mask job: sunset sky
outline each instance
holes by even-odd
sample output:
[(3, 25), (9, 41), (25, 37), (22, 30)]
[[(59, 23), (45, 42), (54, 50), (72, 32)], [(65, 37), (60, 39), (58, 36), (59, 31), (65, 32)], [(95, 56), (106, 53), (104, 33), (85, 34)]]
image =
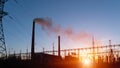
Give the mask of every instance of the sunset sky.
[[(52, 24), (56, 27), (59, 25), (61, 28), (63, 30), (72, 29), (76, 36), (76, 34), (87, 33), (87, 35), (93, 36), (94, 34), (95, 39), (99, 40), (100, 44), (104, 45), (108, 44), (108, 40), (112, 40), (112, 44), (119, 44), (120, 42), (120, 19), (120, 1), (118, 0), (9, 0), (6, 3), (4, 8), (9, 14), (3, 18), (4, 31), (7, 48), (11, 50), (12, 53), (15, 49), (18, 53), (21, 48), (22, 52), (25, 52), (27, 48), (28, 48), (30, 52), (31, 42), (31, 37), (32, 25), (33, 19), (38, 17), (40, 18), (47, 17), (51, 19), (52, 20)], [(40, 24), (37, 24), (36, 22), (36, 40), (35, 45), (36, 51), (42, 51), (43, 46), (45, 49), (46, 50), (52, 50), (52, 45), (54, 41), (55, 49), (57, 49), (57, 35), (57, 34), (53, 32), (49, 33), (51, 34), (46, 33), (46, 31), (42, 29), (41, 28)], [(58, 34), (59, 35), (61, 35), (61, 47), (62, 49), (84, 47), (88, 47), (92, 46), (92, 40), (85, 38), (87, 41), (81, 38), (80, 40), (78, 39), (77, 41), (70, 38), (69, 38), (63, 34)], [(88, 43), (89, 43), (89, 45), (85, 44)]]

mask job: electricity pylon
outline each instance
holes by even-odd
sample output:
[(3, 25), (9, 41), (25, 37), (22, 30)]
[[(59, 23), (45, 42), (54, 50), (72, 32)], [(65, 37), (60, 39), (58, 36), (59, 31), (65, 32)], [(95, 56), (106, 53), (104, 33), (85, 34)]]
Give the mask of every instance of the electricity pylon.
[(4, 33), (3, 28), (2, 19), (6, 14), (7, 16), (7, 12), (4, 12), (4, 5), (6, 1), (7, 3), (7, 0), (0, 0), (0, 57), (7, 57), (7, 51), (5, 43)]

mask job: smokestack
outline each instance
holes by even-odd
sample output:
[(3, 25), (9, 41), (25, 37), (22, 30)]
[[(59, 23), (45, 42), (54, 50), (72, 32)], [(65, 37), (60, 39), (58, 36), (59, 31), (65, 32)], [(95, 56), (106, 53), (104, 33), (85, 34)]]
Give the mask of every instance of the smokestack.
[(58, 56), (60, 56), (60, 36), (58, 36)]
[(31, 50), (31, 59), (35, 58), (34, 57), (34, 53), (35, 55), (34, 49), (35, 37), (35, 22), (33, 21), (32, 33), (32, 37)]

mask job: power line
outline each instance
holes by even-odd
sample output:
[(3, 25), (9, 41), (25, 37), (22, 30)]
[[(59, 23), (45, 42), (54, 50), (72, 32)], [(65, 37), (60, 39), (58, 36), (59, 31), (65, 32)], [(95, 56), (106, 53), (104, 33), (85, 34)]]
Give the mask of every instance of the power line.
[[(25, 38), (27, 36), (23, 37), (24, 35), (21, 31), (17, 30), (18, 26), (14, 26), (14, 29), (16, 27), (17, 32), (22, 33), (20, 34), (16, 34), (12, 32), (7, 30), (7, 35), (9, 35), (9, 39), (11, 36), (12, 40), (16, 38), (19, 38), (19, 42), (21, 38), (22, 39)], [(4, 20), (9, 23), (11, 21), (6, 21), (9, 19)], [(19, 35), (23, 34), (22, 37)], [(16, 41), (15, 39), (14, 41)], [(13, 23), (13, 22), (12, 21), (12, 23)], [(15, 36), (16, 35), (18, 36)], [(24, 40), (22, 40), (22, 41), (23, 41)]]
[(9, 18), (22, 27), (21, 29), (26, 30), (26, 32), (28, 28), (27, 28), (17, 19), (18, 18), (13, 15), (12, 16), (8, 15)]
[(23, 5), (18, 2), (17, 0), (12, 0), (21, 7), (23, 8)]

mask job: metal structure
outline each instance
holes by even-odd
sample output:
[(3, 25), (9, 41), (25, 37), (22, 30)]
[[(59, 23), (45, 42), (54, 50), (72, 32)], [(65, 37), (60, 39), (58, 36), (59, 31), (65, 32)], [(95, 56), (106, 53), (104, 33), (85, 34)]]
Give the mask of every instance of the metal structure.
[[(77, 58), (81, 61), (84, 59), (88, 59), (89, 58), (91, 60), (93, 60), (93, 62), (100, 62), (98, 61), (107, 62), (111, 62), (109, 63), (113, 62), (117, 62), (120, 61), (120, 44), (116, 44), (118, 45), (111, 45), (111, 50), (109, 45), (104, 46), (94, 47), (94, 52), (95, 50), (94, 55), (93, 54), (93, 47), (82, 48), (68, 49), (62, 49), (60, 50), (61, 54), (60, 57), (61, 55), (64, 59), (65, 56), (73, 56)], [(36, 52), (32, 55), (34, 56), (32, 58), (31, 52), (21, 53), (21, 50), (20, 53), (12, 54), (9, 55), (9, 58), (11, 56), (15, 56), (19, 58), (19, 56), (22, 60), (26, 60), (29, 59), (27, 60), (33, 59), (35, 54), (43, 53), (41, 52)], [(59, 52), (57, 51), (59, 50), (56, 50), (52, 51), (44, 51), (45, 54), (49, 54), (53, 55), (53, 53), (57, 56)], [(99, 52), (97, 52), (97, 49), (99, 49)], [(93, 57), (98, 57), (94, 59)]]
[[(62, 50), (60, 50), (61, 52), (71, 52), (72, 50), (73, 52), (80, 51), (79, 53), (83, 51), (87, 51), (88, 50), (89, 51), (88, 54), (93, 54), (92, 52), (93, 52), (93, 47), (87, 47), (87, 48), (62, 49)], [(97, 51), (97, 49), (99, 49), (99, 52), (96, 52), (94, 53), (95, 55), (98, 55), (98, 54), (105, 54), (105, 53), (110, 53), (110, 46), (109, 45), (106, 45), (106, 46), (98, 46), (98, 47), (94, 47), (94, 50)], [(113, 49), (114, 50), (114, 53), (118, 52), (118, 53), (120, 53), (120, 44), (116, 44), (116, 45), (111, 45), (111, 49)], [(53, 51), (44, 51), (45, 53), (52, 53)], [(54, 52), (58, 53), (58, 50), (54, 50)], [(90, 50), (90, 51), (89, 50)], [(89, 53), (90, 52), (90, 53)]]
[(62, 55), (59, 53), (61, 53), (60, 50), (60, 36), (58, 36), (58, 56)]
[[(98, 47), (94, 46), (94, 48), (92, 47), (82, 48), (68, 49), (64, 49), (60, 50), (60, 51), (63, 57), (64, 55), (64, 57), (70, 55), (70, 52), (72, 56), (73, 52), (76, 56), (77, 57), (78, 57), (80, 61), (82, 58), (82, 57), (86, 57), (90, 58), (91, 56), (91, 60), (95, 61), (95, 57), (94, 59), (93, 56), (96, 57), (109, 57), (110, 61), (109, 59), (109, 62), (113, 62), (111, 60), (114, 58), (120, 57), (120, 44), (116, 44), (118, 45), (114, 45), (108, 46), (110, 45), (102, 46), (96, 46)], [(53, 51), (44, 51), (44, 53), (52, 54)], [(54, 50), (56, 56), (58, 54), (58, 50)], [(93, 52), (94, 49), (94, 54)], [(99, 48), (99, 52), (98, 50)], [(110, 58), (111, 57), (113, 58)]]
[(7, 52), (5, 42), (4, 33), (3, 28), (2, 19), (6, 14), (7, 16), (7, 12), (4, 12), (4, 5), (6, 1), (7, 3), (7, 0), (0, 0), (0, 57), (4, 57), (7, 56)]
[(32, 32), (32, 37), (31, 50), (31, 59), (34, 59), (35, 52), (34, 47), (35, 49), (35, 44), (34, 46), (35, 42), (35, 21), (33, 21), (33, 25)]

